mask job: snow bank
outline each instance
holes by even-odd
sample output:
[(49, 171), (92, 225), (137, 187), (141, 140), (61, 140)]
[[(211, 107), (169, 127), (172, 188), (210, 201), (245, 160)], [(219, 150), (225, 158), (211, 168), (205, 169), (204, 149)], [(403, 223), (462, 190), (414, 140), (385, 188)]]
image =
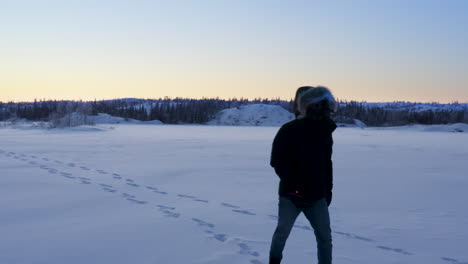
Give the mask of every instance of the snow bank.
[(367, 127), (366, 126), (366, 124), (360, 120), (356, 119), (354, 119), (354, 121), (355, 125), (361, 128)]
[(454, 124), (432, 125), (424, 125), (416, 124), (403, 126), (391, 127), (368, 127), (369, 129), (380, 130), (398, 130), (405, 131), (405, 130), (409, 131), (430, 132), (435, 132), (466, 133), (468, 132), (468, 124), (460, 123), (454, 123)]
[(35, 129), (39, 128), (42, 129), (50, 127), (48, 122), (40, 121), (30, 121), (26, 119), (22, 118), (23, 119), (16, 119), (5, 121), (0, 121), (0, 128), (4, 128), (25, 129)]
[(75, 112), (72, 113), (62, 118), (56, 120), (52, 120), (53, 127), (74, 127), (86, 125), (105, 124), (162, 124), (162, 122), (158, 120), (146, 121), (142, 121), (134, 119), (128, 118), (118, 117), (103, 113), (99, 113), (99, 114), (95, 116), (89, 115), (85, 115)]
[(100, 113), (96, 116), (90, 116), (95, 119), (94, 120), (96, 124), (133, 124), (131, 123), (138, 124), (163, 124), (162, 122), (158, 120), (144, 121), (137, 120), (129, 118), (117, 117), (108, 114), (102, 113)]
[(468, 124), (460, 123), (454, 123), (456, 124), (442, 125), (432, 125), (424, 126), (423, 131), (427, 131), (446, 132), (468, 132)]
[(116, 117), (108, 114), (100, 113), (96, 116), (93, 116), (94, 120), (96, 124), (111, 124), (130, 123), (136, 123), (140, 121), (134, 119), (128, 118), (127, 119), (120, 117)]
[(127, 118), (113, 116), (108, 114), (100, 113), (96, 116), (90, 115), (84, 115), (74, 112), (64, 117), (53, 120), (51, 122), (41, 121), (31, 121), (23, 118), (19, 119), (13, 119), (4, 121), (0, 121), (0, 128), (29, 129), (39, 129), (62, 128), (67, 128), (76, 131), (95, 131), (108, 130), (101, 127), (95, 127), (94, 125), (123, 124), (154, 124), (158, 125), (163, 124), (160, 120), (143, 121)]
[(207, 123), (213, 125), (243, 126), (280, 126), (294, 119), (294, 115), (280, 106), (276, 105), (256, 104), (250, 104), (252, 105), (247, 105), (237, 108), (233, 108), (227, 109), (220, 111), (214, 119)]

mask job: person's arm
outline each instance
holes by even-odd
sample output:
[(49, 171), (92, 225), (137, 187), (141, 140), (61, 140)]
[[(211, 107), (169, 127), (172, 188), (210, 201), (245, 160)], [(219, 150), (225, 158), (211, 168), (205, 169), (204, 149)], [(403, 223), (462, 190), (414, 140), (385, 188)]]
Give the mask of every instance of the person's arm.
[(292, 179), (292, 175), (293, 171), (291, 167), (290, 161), (291, 155), (291, 140), (288, 136), (287, 128), (286, 130), (283, 126), (278, 132), (273, 142), (272, 149), (270, 164), (275, 170), (276, 173), (283, 182), (287, 183)]
[(327, 162), (326, 181), (326, 200), (328, 205), (330, 205), (332, 200), (333, 179), (333, 166), (332, 161), (330, 158)]
[[(328, 205), (330, 205), (332, 200), (333, 179), (333, 164), (332, 160), (333, 146), (333, 137), (330, 135), (331, 142), (329, 151), (329, 155), (327, 159), (326, 170), (326, 200)], [(334, 133), (333, 132), (337, 127), (336, 123), (331, 119), (329, 119), (330, 131), (330, 133)]]

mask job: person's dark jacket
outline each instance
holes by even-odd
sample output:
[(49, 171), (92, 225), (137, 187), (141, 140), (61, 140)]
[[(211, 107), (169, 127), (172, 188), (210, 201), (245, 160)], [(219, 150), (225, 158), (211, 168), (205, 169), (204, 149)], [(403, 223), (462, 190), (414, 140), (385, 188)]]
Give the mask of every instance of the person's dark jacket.
[(337, 127), (335, 122), (328, 118), (321, 120), (315, 120), (305, 118), (294, 120), (283, 125), (278, 132), (273, 142), (270, 166), (274, 167), (276, 174), (280, 177), (279, 195), (287, 197), (291, 194), (297, 194), (302, 197), (306, 201), (312, 202), (325, 197), (328, 203), (331, 203), (333, 183), (332, 152), (333, 139), (332, 138), (332, 133)]

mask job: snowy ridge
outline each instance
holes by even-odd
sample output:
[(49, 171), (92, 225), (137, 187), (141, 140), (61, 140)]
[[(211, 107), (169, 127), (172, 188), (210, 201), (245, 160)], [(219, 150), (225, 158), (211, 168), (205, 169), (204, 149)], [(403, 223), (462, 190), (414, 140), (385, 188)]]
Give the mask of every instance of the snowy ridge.
[(236, 108), (225, 109), (219, 112), (215, 118), (206, 124), (215, 125), (242, 126), (279, 126), (290, 121), (294, 119), (294, 115), (280, 106), (276, 105), (256, 104), (252, 104), (250, 105), (246, 105)]

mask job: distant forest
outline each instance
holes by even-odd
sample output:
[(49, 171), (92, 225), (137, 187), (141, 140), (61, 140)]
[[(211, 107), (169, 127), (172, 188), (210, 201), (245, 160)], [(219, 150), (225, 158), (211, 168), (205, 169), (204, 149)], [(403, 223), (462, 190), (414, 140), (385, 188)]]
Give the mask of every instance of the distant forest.
[[(224, 109), (238, 107), (250, 104), (261, 104), (278, 105), (291, 112), (294, 102), (276, 99), (232, 99), (206, 98), (202, 99), (170, 98), (166, 97), (158, 99), (124, 99), (93, 101), (45, 101), (0, 103), (0, 120), (12, 120), (24, 118), (33, 121), (41, 121), (56, 122), (74, 113), (80, 114), (84, 116), (101, 113), (144, 121), (159, 120), (168, 124), (179, 124), (204, 123), (213, 119), (218, 112)], [(457, 103), (445, 104), (434, 103), (430, 104), (399, 102), (380, 104), (352, 101), (340, 101), (338, 110), (333, 116), (336, 122), (354, 123), (355, 118), (370, 126), (396, 126), (410, 124), (431, 124), (468, 123), (468, 107)], [(417, 106), (430, 106), (416, 111)]]

